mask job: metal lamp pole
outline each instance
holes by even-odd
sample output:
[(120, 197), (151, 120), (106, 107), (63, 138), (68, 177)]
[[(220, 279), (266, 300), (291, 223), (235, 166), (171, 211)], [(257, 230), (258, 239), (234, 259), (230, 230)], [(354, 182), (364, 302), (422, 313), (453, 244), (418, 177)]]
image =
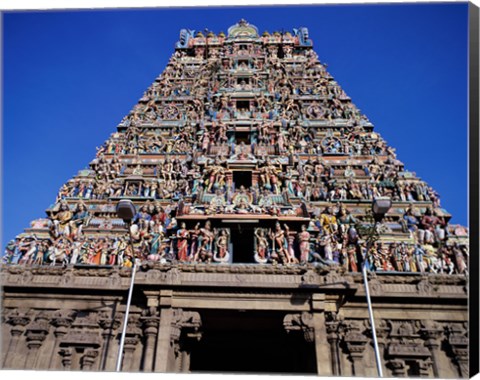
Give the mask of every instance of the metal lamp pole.
[[(365, 257), (362, 266), (362, 272), (368, 308), (369, 318), (371, 326), (374, 349), (378, 374), (379, 377), (383, 377), (383, 372), (382, 368), (380, 352), (378, 344), (371, 300), (368, 283), (368, 280), (366, 264), (367, 258), (373, 242), (373, 236), (371, 236), (367, 243)], [(373, 235), (376, 231), (378, 222), (380, 222), (391, 207), (392, 203), (391, 199), (387, 197), (380, 197), (374, 199), (372, 203), (372, 211), (374, 219), (374, 224), (370, 234)]]
[[(382, 369), (380, 353), (377, 340), (376, 331), (371, 300), (369, 289), (367, 274), (366, 262), (368, 253), (370, 251), (372, 244), (371, 240), (367, 243), (366, 252), (366, 256), (364, 259), (362, 266), (362, 272), (364, 283), (365, 290), (367, 301), (369, 317), (370, 322), (372, 331), (373, 342), (375, 355), (378, 374), (379, 377), (383, 377), (383, 371)], [(373, 228), (375, 229), (377, 225), (376, 221)]]
[(133, 243), (131, 238), (130, 229), (131, 221), (136, 214), (136, 210), (134, 205), (131, 200), (122, 200), (117, 204), (116, 211), (118, 216), (123, 219), (129, 231), (129, 240), (132, 250), (133, 259), (134, 263), (132, 269), (132, 274), (127, 301), (122, 332), (121, 337), (119, 351), (117, 359), (116, 368), (116, 372), (120, 372), (122, 363), (125, 340), (129, 313), (133, 291), (134, 284), (137, 265), (136, 260), (134, 256), (134, 248)]
[(121, 372), (121, 367), (123, 356), (123, 352), (125, 341), (129, 313), (134, 284), (137, 264), (135, 260), (132, 270), (132, 275), (129, 290), (126, 308), (124, 320), (122, 333), (120, 342), (119, 353), (117, 359), (116, 368), (116, 372)]

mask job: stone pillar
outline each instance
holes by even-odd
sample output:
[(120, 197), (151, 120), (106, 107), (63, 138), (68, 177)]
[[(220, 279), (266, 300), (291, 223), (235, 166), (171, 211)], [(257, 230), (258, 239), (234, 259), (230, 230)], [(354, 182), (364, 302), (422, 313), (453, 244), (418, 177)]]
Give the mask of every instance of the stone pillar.
[(182, 352), (180, 346), (180, 340), (182, 329), (181, 325), (182, 311), (181, 309), (174, 309), (173, 315), (172, 322), (170, 341), (170, 346), (171, 348), (169, 354), (169, 364), (166, 371), (177, 373), (181, 371)]
[(190, 369), (190, 353), (187, 349), (187, 351), (183, 351), (181, 354), (180, 371), (180, 372), (184, 373), (188, 373)]
[(83, 370), (92, 370), (94, 365), (95, 361), (99, 354), (99, 351), (95, 349), (86, 349), (80, 361), (82, 371)]
[[(432, 362), (431, 361), (434, 378), (438, 378), (441, 377), (439, 371), (439, 358), (438, 353), (440, 346), (440, 342), (439, 338), (442, 336), (443, 330), (435, 323), (427, 320), (422, 323), (424, 327), (420, 331), (422, 336), (425, 341), (425, 345), (429, 350), (431, 354)], [(428, 365), (426, 365), (427, 371), (428, 369)], [(423, 365), (420, 362), (419, 365)]]
[(65, 348), (61, 350), (60, 351), (59, 353), (62, 358), (62, 360), (61, 361), (64, 368), (64, 369), (69, 370), (71, 369), (72, 362), (73, 350), (72, 348)]
[[(111, 354), (113, 350), (113, 342), (116, 335), (117, 330), (121, 324), (120, 318), (111, 319), (107, 313), (103, 313), (99, 318), (99, 323), (102, 330), (101, 334), (103, 339), (103, 344), (101, 354), (101, 359), (99, 369), (102, 370), (113, 370), (116, 368), (112, 365), (110, 369), (108, 364), (110, 364), (108, 359), (113, 357)], [(115, 362), (111, 359), (111, 363)], [(117, 354), (118, 356), (118, 349)]]
[(49, 331), (49, 316), (44, 312), (40, 312), (35, 319), (35, 321), (27, 328), (26, 333), (27, 339), (26, 337), (27, 345), (29, 351), (26, 356), (24, 368), (27, 369), (33, 369), (37, 368), (37, 359), (39, 352), (39, 350), (43, 343)]
[(405, 362), (402, 360), (396, 359), (394, 359), (389, 361), (389, 366), (392, 370), (392, 376), (395, 377), (406, 377), (406, 373)]
[(55, 328), (54, 333), (55, 339), (51, 354), (50, 355), (50, 359), (48, 364), (48, 368), (53, 369), (58, 369), (60, 365), (60, 361), (61, 357), (59, 354), (59, 345), (62, 338), (67, 332), (73, 321), (73, 311), (69, 310), (60, 310), (53, 314), (52, 324)]
[(23, 313), (19, 313), (18, 311), (14, 311), (9, 315), (7, 317), (7, 323), (12, 325), (10, 331), (11, 337), (6, 351), (2, 368), (6, 369), (15, 368), (21, 368), (16, 363), (15, 358), (18, 358), (17, 353), (18, 342), (20, 341), (20, 337), (24, 334), (25, 330), (25, 326), (27, 326), (30, 321), (30, 317)]
[[(384, 375), (387, 373), (387, 369), (385, 361), (385, 352), (387, 345), (387, 340), (389, 328), (385, 320), (380, 319), (376, 328), (377, 340), (380, 356), (381, 365)], [(373, 348), (373, 335), (371, 344)], [(371, 331), (370, 323), (369, 325), (370, 331)]]
[(169, 355), (171, 346), (170, 343), (172, 327), (173, 311), (171, 307), (173, 291), (171, 290), (160, 290), (160, 320), (157, 343), (156, 350), (156, 354), (154, 366), (154, 372), (167, 372)]
[(346, 332), (344, 337), (344, 341), (353, 364), (354, 376), (364, 376), (364, 372), (363, 357), (366, 346), (368, 340), (364, 334), (360, 331), (361, 325), (360, 321), (352, 320), (345, 323)]
[(317, 374), (320, 376), (329, 376), (333, 375), (332, 365), (333, 359), (331, 356), (331, 351), (329, 345), (327, 341), (327, 333), (325, 323), (325, 316), (323, 312), (314, 312), (313, 315), (313, 319), (314, 337), (316, 354), (317, 368)]
[(362, 361), (365, 348), (365, 344), (357, 344), (356, 342), (352, 343), (350, 342), (346, 344), (349, 351), (350, 357), (352, 361), (354, 370), (354, 375), (358, 377), (358, 376), (363, 377), (364, 375), (364, 367)]
[(175, 309), (173, 315), (171, 333), (171, 345), (172, 349), (170, 353), (170, 364), (169, 371), (180, 372), (188, 372), (190, 367), (190, 357), (189, 344), (193, 339), (200, 340), (202, 335), (200, 331), (201, 325), (201, 318), (199, 312), (189, 311), (184, 311), (181, 309)]
[(126, 330), (124, 345), (124, 349), (121, 368), (122, 368), (122, 371), (138, 371), (140, 368), (140, 363), (134, 363), (134, 357), (135, 351), (137, 346), (140, 341), (140, 338), (142, 334), (142, 331), (139, 327), (139, 319), (138, 315), (133, 315), (131, 314), (128, 319), (127, 332)]
[(453, 353), (455, 362), (458, 366), (458, 372), (461, 378), (469, 378), (468, 374), (469, 370), (468, 365), (468, 339), (466, 335), (466, 330), (458, 325), (452, 325), (448, 327), (448, 343), (449, 343)]
[(287, 314), (284, 318), (283, 325), (288, 334), (293, 331), (297, 331), (302, 333), (306, 342), (315, 344), (316, 359), (317, 371), (318, 375), (323, 376), (332, 375), (332, 365), (325, 365), (325, 363), (331, 363), (332, 359), (330, 356), (330, 348), (327, 342), (327, 333), (325, 325), (325, 316), (323, 312), (323, 304), (324, 294), (313, 294), (312, 309), (315, 311), (311, 313), (307, 312), (292, 314)]
[[(419, 375), (421, 377), (430, 377), (430, 371), (429, 369), (432, 364), (432, 361), (428, 360), (420, 360), (416, 363), (418, 363)], [(433, 376), (436, 378), (437, 378), (437, 376)]]
[(155, 342), (158, 332), (159, 318), (156, 316), (149, 316), (147, 317), (143, 317), (142, 320), (144, 329), (145, 343), (142, 366), (144, 372), (153, 372), (154, 356), (155, 346)]
[(313, 314), (313, 324), (315, 340), (315, 346), (317, 366), (317, 374), (320, 376), (329, 376), (333, 375), (333, 358), (331, 355), (331, 350), (328, 344), (324, 310), (336, 312), (336, 308), (333, 304), (325, 302), (325, 294), (315, 293), (312, 296), (312, 304), (311, 306)]
[(127, 334), (124, 345), (124, 353), (122, 363), (122, 370), (127, 372), (132, 371), (138, 371), (138, 368), (134, 368), (134, 355), (136, 347), (139, 342), (139, 336), (134, 334)]
[(338, 330), (339, 324), (336, 313), (332, 312), (326, 312), (325, 317), (326, 323), (327, 340), (330, 346), (330, 352), (332, 368), (332, 375), (337, 376), (341, 375), (339, 363), (339, 354), (338, 349), (339, 339)]

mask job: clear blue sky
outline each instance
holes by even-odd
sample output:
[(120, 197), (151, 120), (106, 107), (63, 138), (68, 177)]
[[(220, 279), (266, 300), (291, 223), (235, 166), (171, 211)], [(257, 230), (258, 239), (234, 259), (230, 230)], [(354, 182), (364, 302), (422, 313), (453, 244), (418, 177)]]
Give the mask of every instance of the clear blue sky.
[(328, 63), (328, 70), (374, 124), (376, 129), (397, 151), (398, 158), (440, 193), (443, 207), (453, 214), (452, 223), (467, 224), (467, 35), (468, 3), (444, 4), (346, 5), (161, 9), (97, 11), (18, 12), (4, 14), (3, 27), (4, 100), (3, 105), (3, 149), (2, 252), (7, 241), (27, 227), (33, 219), (46, 216), (44, 210), (53, 203), (59, 188), (94, 158), (96, 150), (110, 135), (158, 74), (162, 72), (173, 50), (181, 28), (225, 32), (242, 17), (257, 26), (260, 32), (307, 27), (321, 61)]

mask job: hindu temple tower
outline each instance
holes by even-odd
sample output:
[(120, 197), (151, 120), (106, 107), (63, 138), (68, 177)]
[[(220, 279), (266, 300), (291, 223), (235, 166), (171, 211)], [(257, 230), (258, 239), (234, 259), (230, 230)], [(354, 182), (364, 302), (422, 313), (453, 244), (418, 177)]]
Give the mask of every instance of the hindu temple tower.
[[(451, 215), (441, 207), (438, 194), (416, 174), (406, 169), (395, 153), (320, 62), (305, 26), (288, 32), (259, 33), (256, 27), (243, 19), (220, 34), (182, 30), (169, 63), (101, 147), (89, 167), (65, 183), (46, 213), (7, 245), (1, 269), (2, 295), (2, 368), (115, 371), (127, 308), (127, 297), (136, 261), (133, 295), (128, 314), (121, 366), (122, 371), (283, 373), (349, 376), (377, 376), (377, 370), (362, 269), (366, 265), (383, 373), (388, 376), (459, 378), (468, 376), (468, 330), (467, 309), (468, 263), (468, 230), (449, 223)], [(373, 199), (390, 199), (392, 205), (374, 231)], [(127, 200), (132, 201), (136, 212), (130, 224), (117, 215), (118, 203)]]

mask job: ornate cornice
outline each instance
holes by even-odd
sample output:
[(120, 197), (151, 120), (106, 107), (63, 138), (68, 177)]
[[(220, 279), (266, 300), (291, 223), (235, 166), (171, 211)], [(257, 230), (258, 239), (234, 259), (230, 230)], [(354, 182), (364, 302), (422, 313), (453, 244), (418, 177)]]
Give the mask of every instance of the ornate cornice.
[[(217, 264), (171, 264), (149, 263), (140, 267), (135, 280), (136, 286), (151, 285), (178, 286), (202, 286), (228, 288), (237, 288), (294, 289), (303, 288), (325, 292), (334, 291), (355, 292), (360, 296), (364, 295), (362, 274), (346, 272), (339, 268), (292, 265), (258, 265), (236, 264), (221, 265)], [(40, 267), (36, 268), (9, 266), (1, 266), (0, 271), (1, 281), (5, 287), (36, 288), (71, 288), (103, 291), (123, 290), (128, 288), (131, 276), (131, 268), (85, 268), (69, 267), (65, 269), (54, 267)], [(377, 275), (371, 272), (369, 281), (372, 296), (405, 297), (449, 297), (461, 302), (466, 302), (467, 277), (460, 275), (427, 274), (417, 275)]]

